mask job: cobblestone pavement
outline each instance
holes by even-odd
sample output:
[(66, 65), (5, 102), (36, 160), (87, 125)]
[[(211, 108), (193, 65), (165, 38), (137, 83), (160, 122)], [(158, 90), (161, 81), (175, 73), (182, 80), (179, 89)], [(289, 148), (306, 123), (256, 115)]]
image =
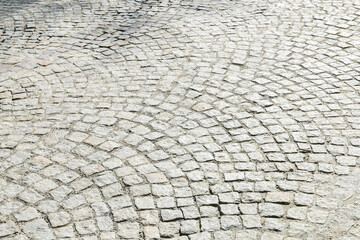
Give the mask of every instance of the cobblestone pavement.
[(0, 239), (87, 239), (163, 239), (194, 240), (210, 239), (267, 240), (331, 239), (352, 240), (360, 237), (360, 2), (355, 0), (167, 0), (0, 0)]

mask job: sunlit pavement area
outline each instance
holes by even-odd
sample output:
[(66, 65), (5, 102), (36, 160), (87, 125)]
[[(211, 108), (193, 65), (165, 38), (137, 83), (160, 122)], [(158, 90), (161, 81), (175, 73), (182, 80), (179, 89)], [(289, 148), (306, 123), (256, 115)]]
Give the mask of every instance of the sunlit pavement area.
[(0, 239), (16, 240), (79, 239), (85, 240), (142, 239), (215, 240), (355, 240), (360, 238), (360, 1), (349, 0), (133, 0), (0, 0)]

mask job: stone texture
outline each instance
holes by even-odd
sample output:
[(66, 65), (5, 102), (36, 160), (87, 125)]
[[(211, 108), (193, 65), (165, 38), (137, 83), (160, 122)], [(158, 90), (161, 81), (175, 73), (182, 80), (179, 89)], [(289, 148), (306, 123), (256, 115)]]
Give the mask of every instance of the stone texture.
[(97, 1), (14, 0), (0, 2), (0, 238), (9, 239), (220, 239), (359, 239), (357, 223), (359, 218), (360, 108), (359, 2), (350, 0), (328, 1), (275, 1), (265, 0), (239, 1), (223, 0), (173, 1), (103, 0)]

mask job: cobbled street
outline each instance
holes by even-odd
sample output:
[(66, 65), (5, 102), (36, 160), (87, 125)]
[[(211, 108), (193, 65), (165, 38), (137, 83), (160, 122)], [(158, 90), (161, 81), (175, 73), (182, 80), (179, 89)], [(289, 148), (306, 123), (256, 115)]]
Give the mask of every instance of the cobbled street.
[(203, 240), (360, 240), (360, 1), (350, 0), (0, 0), (0, 239), (17, 240), (79, 239), (83, 240), (152, 239)]

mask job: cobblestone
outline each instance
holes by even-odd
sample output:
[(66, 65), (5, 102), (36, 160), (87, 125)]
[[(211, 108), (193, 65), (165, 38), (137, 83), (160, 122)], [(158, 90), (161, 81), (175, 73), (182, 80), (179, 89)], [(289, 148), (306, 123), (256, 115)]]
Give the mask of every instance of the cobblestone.
[(360, 4), (351, 0), (327, 1), (317, 0), (301, 1), (241, 0), (99, 0), (50, 1), (46, 0), (0, 0), (0, 238), (9, 239), (220, 239), (287, 239), (358, 239), (360, 165), (360, 50)]

